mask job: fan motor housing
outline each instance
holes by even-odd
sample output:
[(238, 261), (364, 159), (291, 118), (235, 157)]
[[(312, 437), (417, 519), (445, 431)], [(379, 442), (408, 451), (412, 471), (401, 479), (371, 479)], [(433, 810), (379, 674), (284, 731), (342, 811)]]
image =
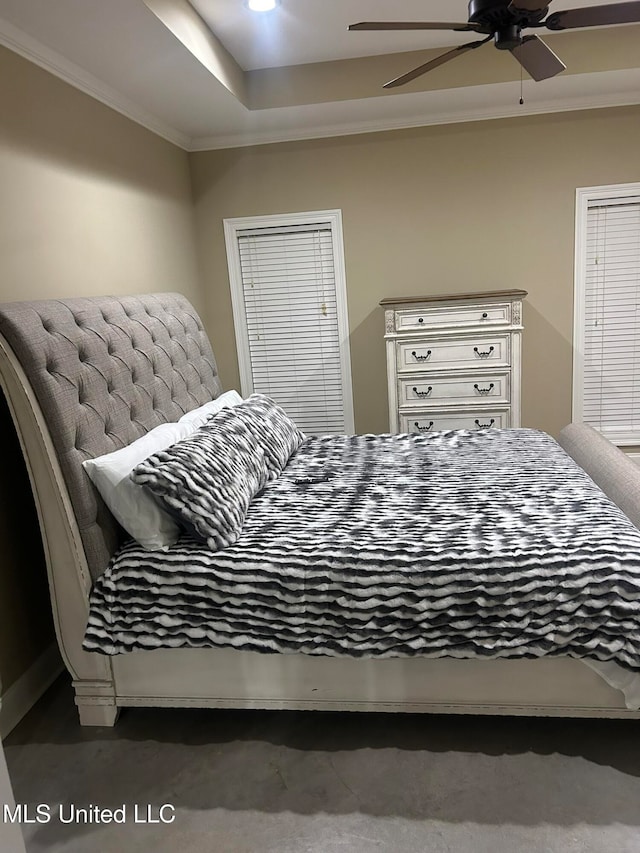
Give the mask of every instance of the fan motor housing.
[(494, 34), (494, 44), (497, 49), (504, 50), (511, 50), (522, 43), (521, 28), (516, 25), (510, 25), (497, 30)]
[[(469, 0), (469, 22), (479, 25), (479, 32), (487, 34), (493, 34), (511, 27), (521, 28), (539, 23), (544, 17), (549, 7), (543, 3), (542, 7), (538, 11), (509, 9), (510, 0)], [(508, 41), (510, 40), (507, 35), (504, 42), (505, 49), (509, 49)]]

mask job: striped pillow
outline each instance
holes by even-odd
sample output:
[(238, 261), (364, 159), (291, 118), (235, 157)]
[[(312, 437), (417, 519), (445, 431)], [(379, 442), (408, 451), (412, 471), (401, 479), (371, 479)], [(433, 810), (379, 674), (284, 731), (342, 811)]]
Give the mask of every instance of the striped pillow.
[(272, 480), (279, 476), (291, 456), (305, 440), (305, 436), (294, 422), (274, 400), (263, 394), (255, 393), (233, 409), (254, 436), (263, 450), (267, 467), (268, 479)]
[(234, 543), (239, 537), (251, 499), (264, 487), (267, 480), (267, 470), (264, 454), (254, 436), (241, 419), (234, 415), (235, 407), (222, 410), (213, 420), (189, 437), (167, 449), (156, 453), (136, 466), (130, 477), (136, 484), (146, 487), (165, 504), (186, 527), (204, 540), (212, 550), (220, 550)]

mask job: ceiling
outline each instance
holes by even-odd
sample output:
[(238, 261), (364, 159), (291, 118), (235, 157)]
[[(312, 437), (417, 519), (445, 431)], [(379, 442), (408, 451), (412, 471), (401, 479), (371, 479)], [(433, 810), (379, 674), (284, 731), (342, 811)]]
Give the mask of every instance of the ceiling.
[[(275, 11), (261, 15), (250, 12), (239, 0), (0, 0), (0, 43), (17, 52), (187, 150), (202, 150), (442, 123), (640, 103), (640, 24), (541, 34), (567, 65), (566, 72), (538, 84), (525, 76), (522, 86), (524, 105), (520, 105), (520, 66), (507, 52), (495, 50), (492, 45), (468, 53), (401, 88), (383, 91), (382, 84), (452, 47), (475, 39), (474, 33), (434, 32), (348, 32), (348, 24), (363, 20), (467, 21), (467, 0), (335, 0), (283, 0)], [(602, 4), (603, 0), (553, 0), (552, 11)]]

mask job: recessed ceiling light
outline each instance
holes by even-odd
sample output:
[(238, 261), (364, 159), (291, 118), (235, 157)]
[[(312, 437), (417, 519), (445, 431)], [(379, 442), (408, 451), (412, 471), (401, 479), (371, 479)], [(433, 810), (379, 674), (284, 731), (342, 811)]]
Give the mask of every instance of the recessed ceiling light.
[(247, 0), (246, 4), (249, 9), (256, 12), (265, 12), (273, 10), (278, 4), (280, 0)]

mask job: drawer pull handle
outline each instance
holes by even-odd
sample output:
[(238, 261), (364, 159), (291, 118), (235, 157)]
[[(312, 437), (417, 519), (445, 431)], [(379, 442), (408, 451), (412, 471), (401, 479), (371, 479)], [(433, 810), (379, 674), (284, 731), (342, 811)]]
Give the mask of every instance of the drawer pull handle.
[(488, 313), (483, 311), (481, 319), (487, 319), (488, 317)]
[(417, 430), (422, 432), (426, 432), (432, 429), (434, 422), (430, 421), (428, 426), (421, 426), (418, 421), (414, 422), (414, 423)]
[(421, 398), (425, 398), (429, 396), (431, 394), (432, 390), (432, 386), (428, 386), (427, 390), (425, 391), (420, 391), (416, 388), (418, 387), (413, 387), (413, 391), (416, 396)]
[(494, 387), (494, 383), (490, 383), (489, 387), (485, 388), (480, 388), (478, 384), (474, 384), (474, 387), (479, 394), (483, 396), (488, 396), (491, 392)]
[(495, 423), (495, 419), (491, 418), (490, 422), (485, 424), (479, 423), (481, 422), (477, 419), (476, 418), (475, 423), (478, 429), (486, 429), (491, 428), (494, 424)]
[(419, 325), (424, 323), (424, 318), (420, 317), (418, 320)]
[(484, 359), (489, 358), (492, 354), (494, 350), (494, 346), (489, 346), (489, 350), (483, 351), (479, 351), (478, 347), (474, 347), (474, 351), (478, 357)]
[(417, 351), (412, 351), (412, 355), (416, 361), (421, 362), (427, 361), (431, 356), (432, 352), (431, 350), (428, 350), (426, 354), (424, 355), (419, 355), (415, 352)]

